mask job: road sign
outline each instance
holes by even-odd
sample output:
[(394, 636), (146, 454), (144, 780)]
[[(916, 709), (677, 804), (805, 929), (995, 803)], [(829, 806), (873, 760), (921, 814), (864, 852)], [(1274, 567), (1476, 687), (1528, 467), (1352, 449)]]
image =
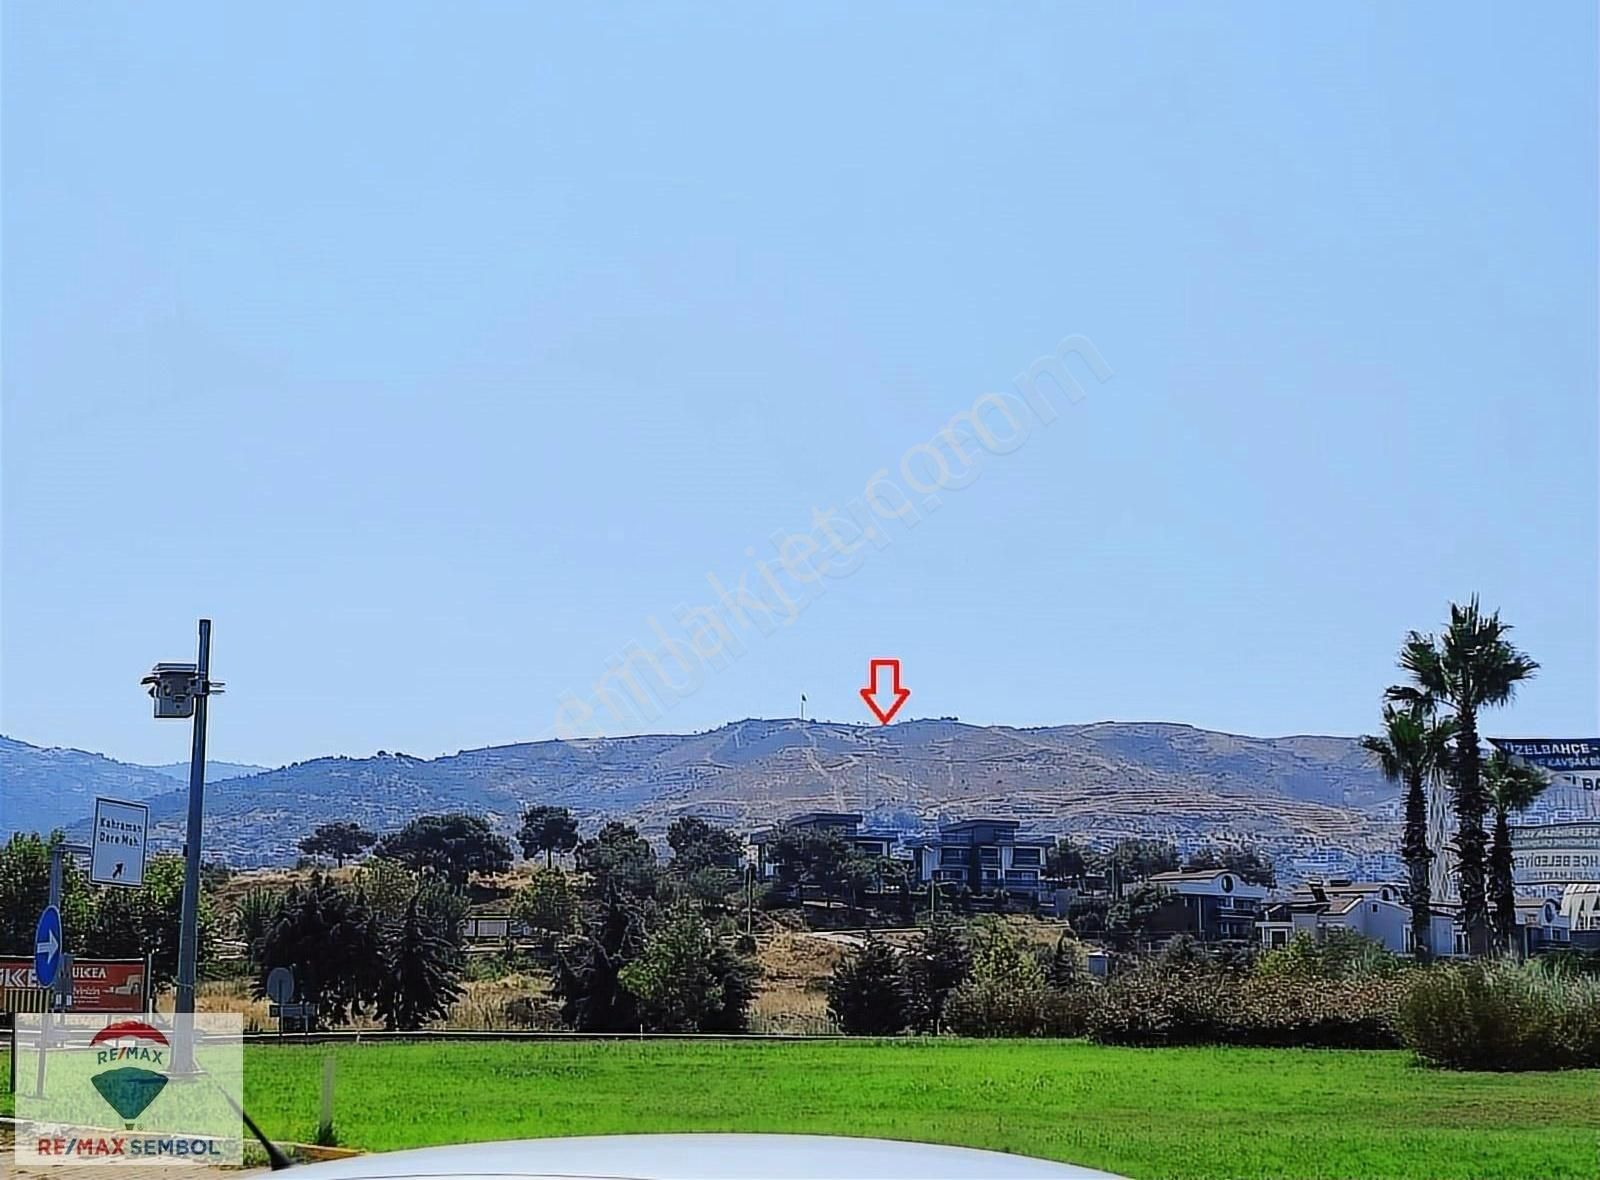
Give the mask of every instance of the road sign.
[(279, 1005), (289, 1004), (293, 997), (295, 986), (294, 975), (290, 968), (280, 966), (271, 970), (266, 978), (265, 989), (270, 1000)]
[(97, 797), (95, 808), (90, 877), (97, 884), (118, 885), (136, 888), (142, 886), (146, 854), (148, 823), (147, 805)]
[(41, 987), (51, 987), (61, 966), (63, 936), (60, 911), (55, 905), (46, 906), (38, 921), (35, 934), (34, 973)]
[(315, 1015), (316, 1009), (316, 1004), (308, 1002), (295, 1003), (273, 1004), (269, 1005), (269, 1017), (274, 1017), (282, 1019), (305, 1018)]

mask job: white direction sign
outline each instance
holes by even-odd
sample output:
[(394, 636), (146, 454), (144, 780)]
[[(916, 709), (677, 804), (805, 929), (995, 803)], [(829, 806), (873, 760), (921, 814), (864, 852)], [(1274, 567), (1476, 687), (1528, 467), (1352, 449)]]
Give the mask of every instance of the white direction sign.
[(92, 841), (90, 878), (94, 883), (134, 887), (142, 886), (146, 856), (148, 809), (144, 804), (97, 798)]

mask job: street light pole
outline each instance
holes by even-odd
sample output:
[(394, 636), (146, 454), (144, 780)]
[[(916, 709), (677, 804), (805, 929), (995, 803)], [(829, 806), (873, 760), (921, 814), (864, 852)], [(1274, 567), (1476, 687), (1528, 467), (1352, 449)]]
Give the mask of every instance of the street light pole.
[[(194, 694), (193, 730), (185, 849), (186, 864), (181, 906), (175, 1013), (180, 1016), (194, 1014), (198, 944), (198, 915), (206, 744), (207, 705), (210, 685), (208, 680), (211, 628), (210, 620), (202, 618), (199, 622), (196, 679)], [(193, 1069), (192, 1037), (179, 1039), (186, 1048), (184, 1059), (174, 1063), (189, 1072)]]

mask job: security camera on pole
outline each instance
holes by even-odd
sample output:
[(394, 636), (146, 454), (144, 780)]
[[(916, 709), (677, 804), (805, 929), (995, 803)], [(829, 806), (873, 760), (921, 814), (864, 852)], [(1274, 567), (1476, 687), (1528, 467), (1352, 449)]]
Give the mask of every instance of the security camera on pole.
[(180, 1032), (174, 1047), (174, 1073), (195, 1073), (193, 1050), (193, 1020), (197, 971), (198, 919), (206, 737), (207, 697), (222, 690), (222, 683), (209, 679), (211, 621), (203, 618), (199, 622), (197, 663), (160, 663), (142, 680), (154, 702), (154, 715), (158, 718), (193, 718), (193, 731), (185, 850), (186, 862), (181, 906), (175, 1011), (180, 1026), (184, 1015), (189, 1016), (187, 1035)]

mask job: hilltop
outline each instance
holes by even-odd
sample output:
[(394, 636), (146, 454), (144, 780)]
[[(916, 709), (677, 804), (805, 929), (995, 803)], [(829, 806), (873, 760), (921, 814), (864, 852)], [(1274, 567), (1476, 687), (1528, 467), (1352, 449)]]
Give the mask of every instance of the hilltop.
[[(807, 809), (850, 809), (909, 829), (977, 813), (1014, 815), (1033, 829), (1109, 839), (1132, 834), (1161, 835), (1189, 844), (1210, 838), (1242, 838), (1264, 845), (1285, 861), (1334, 846), (1355, 853), (1391, 851), (1395, 840), (1395, 792), (1372, 768), (1354, 738), (1319, 736), (1253, 738), (1167, 723), (1104, 723), (1029, 729), (968, 725), (952, 720), (912, 720), (884, 727), (752, 718), (700, 734), (581, 739), (494, 746), (427, 760), (399, 753), (329, 757), (213, 782), (207, 794), (208, 851), (239, 865), (291, 862), (296, 841), (319, 822), (347, 818), (384, 831), (421, 812), (459, 809), (484, 814), (509, 834), (521, 809), (533, 801), (569, 806), (590, 826), (609, 818), (626, 818), (657, 839), (675, 816), (691, 813), (743, 829)], [(157, 839), (180, 842), (185, 794), (155, 772), (99, 759), (100, 782), (113, 782), (112, 767), (148, 802)], [(8, 766), (63, 754), (7, 742)], [(86, 810), (94, 791), (82, 785), (57, 803)], [(48, 766), (35, 766), (30, 782), (50, 777)], [(20, 808), (11, 826), (32, 826)]]

